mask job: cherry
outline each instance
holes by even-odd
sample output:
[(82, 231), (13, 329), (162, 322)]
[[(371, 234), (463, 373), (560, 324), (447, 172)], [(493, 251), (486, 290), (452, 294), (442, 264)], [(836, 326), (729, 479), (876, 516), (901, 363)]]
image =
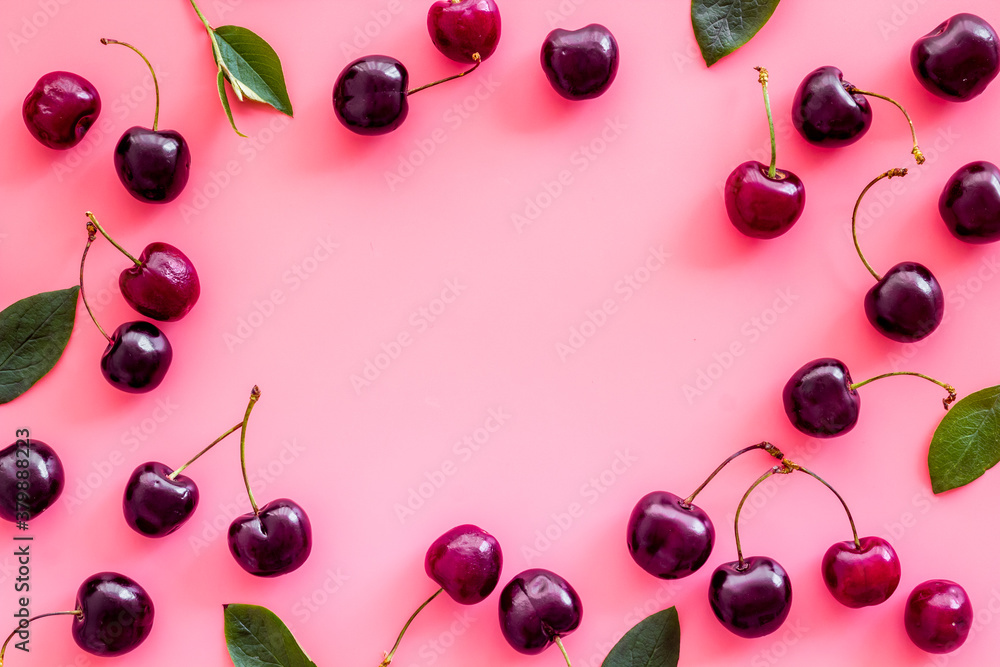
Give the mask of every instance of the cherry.
[(428, 550), (425, 559), (425, 569), (429, 577), (441, 586), (455, 601), (466, 605), (475, 604), (483, 600), (496, 588), (502, 568), (502, 553), (497, 539), (477, 526), (466, 524), (451, 529), (434, 541)]
[(669, 492), (657, 491), (646, 495), (637, 503), (630, 516), (627, 529), (628, 549), (635, 562), (647, 572), (662, 579), (678, 579), (690, 575), (704, 565), (711, 553), (715, 538), (715, 529), (708, 515), (701, 509)]
[(979, 244), (989, 243), (1000, 240), (1000, 171), (995, 164), (984, 161), (976, 161), (965, 165), (956, 171), (947, 182), (939, 199), (939, 212), (947, 227), (955, 237), (968, 243)]
[(539, 654), (555, 642), (569, 666), (570, 662), (560, 638), (578, 629), (582, 616), (582, 604), (574, 588), (559, 575), (544, 569), (528, 569), (515, 576), (502, 590), (499, 600), (499, 617), (502, 634), (513, 649), (524, 654)]
[(554, 90), (563, 97), (570, 100), (584, 100), (598, 97), (608, 89), (615, 79), (619, 64), (619, 47), (612, 33), (601, 24), (591, 24), (574, 31), (559, 29), (552, 30), (544, 40), (541, 51), (541, 66)]
[(101, 38), (101, 44), (119, 44), (132, 50), (140, 56), (149, 68), (154, 84), (156, 103), (152, 128), (132, 127), (123, 134), (116, 147), (114, 157), (115, 169), (124, 187), (137, 200), (150, 203), (167, 203), (177, 198), (183, 190), (189, 178), (191, 157), (189, 146), (180, 133), (172, 130), (158, 130), (159, 90), (155, 73), (148, 59), (135, 46), (115, 40)]
[(719, 621), (729, 630), (740, 637), (753, 638), (765, 636), (777, 630), (787, 617), (791, 607), (792, 591), (789, 576), (778, 562), (770, 558), (757, 556), (723, 564), (717, 567), (710, 580), (709, 601), (712, 609)]
[(904, 614), (904, 625), (911, 640), (917, 647), (929, 653), (941, 654), (952, 652), (961, 646), (967, 638), (973, 623), (973, 611), (971, 602), (965, 590), (955, 582), (947, 580), (929, 580), (918, 585), (911, 593), (907, 601)]
[(24, 522), (36, 517), (53, 504), (60, 496), (64, 487), (65, 477), (61, 460), (50, 446), (39, 440), (25, 438), (19, 440), (0, 451), (0, 517), (11, 522)]
[(122, 271), (119, 278), (119, 284), (122, 295), (132, 308), (143, 315), (159, 321), (175, 321), (185, 317), (200, 297), (200, 282), (196, 269), (185, 254), (170, 244), (159, 242), (149, 243), (137, 259), (110, 237), (91, 212), (87, 212), (87, 216), (101, 234), (120, 251), (133, 262), (133, 266)]
[(74, 73), (62, 71), (53, 71), (42, 76), (23, 102), (22, 115), (27, 129), (42, 145), (59, 150), (68, 149), (78, 144), (99, 116), (101, 109), (101, 100), (97, 90), (89, 81)]
[(148, 594), (138, 583), (126, 576), (112, 572), (103, 572), (88, 578), (81, 586), (77, 595), (77, 608), (80, 612), (73, 621), (72, 634), (79, 647), (92, 654), (107, 657), (125, 654), (139, 646), (150, 633), (154, 618), (154, 606)]
[(108, 345), (101, 358), (101, 371), (107, 381), (117, 388), (128, 393), (144, 393), (155, 389), (163, 380), (172, 360), (172, 348), (166, 336), (153, 324), (143, 321), (131, 321), (119, 326), (108, 339)]
[(741, 233), (754, 238), (774, 238), (788, 231), (801, 215), (805, 204), (805, 190), (801, 181), (793, 172), (776, 169), (776, 144), (773, 120), (768, 92), (768, 71), (761, 67), (756, 67), (764, 96), (771, 141), (771, 162), (768, 167), (757, 161), (747, 161), (736, 167), (727, 180), (725, 191), (726, 210), (732, 223)]
[(877, 605), (886, 601), (897, 588), (901, 575), (900, 563), (896, 552), (886, 540), (875, 535), (854, 541), (845, 541), (834, 544), (826, 552), (822, 560), (822, 573), (825, 584), (835, 599), (843, 605), (853, 608)]
[(1000, 71), (1000, 41), (992, 26), (980, 17), (967, 13), (960, 13), (948, 19), (914, 43), (910, 56), (911, 66), (919, 82), (929, 91), (939, 97), (952, 101), (967, 101), (980, 95)]
[(426, 89), (461, 77), (474, 71), (482, 61), (478, 54), (473, 54), (474, 65), (464, 72), (412, 89), (408, 89), (408, 72), (400, 61), (392, 57), (376, 55), (362, 57), (347, 65), (338, 77), (333, 90), (333, 106), (338, 120), (348, 129), (358, 134), (370, 136), (389, 133), (400, 126), (408, 115), (408, 100), (409, 96)]
[(486, 60), (496, 50), (501, 34), (501, 20), (499, 11), (494, 0), (436, 0), (428, 10), (427, 25), (432, 41), (439, 51), (449, 58), (458, 62), (467, 63), (476, 63), (475, 54), (479, 53), (480, 60)]

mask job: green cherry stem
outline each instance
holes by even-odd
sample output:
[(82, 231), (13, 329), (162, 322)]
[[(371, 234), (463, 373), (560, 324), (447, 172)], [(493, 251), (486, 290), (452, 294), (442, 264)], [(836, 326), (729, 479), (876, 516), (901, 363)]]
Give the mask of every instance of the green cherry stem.
[(746, 564), (744, 559), (739, 534), (739, 518), (743, 507), (747, 499), (756, 488), (774, 474), (787, 474), (793, 471), (783, 460), (782, 465), (774, 466), (756, 480), (746, 492), (738, 505), (735, 516), (734, 523), (735, 540), (738, 558), (738, 565), (736, 569), (739, 571), (746, 569)]
[(681, 502), (681, 506), (689, 509), (691, 504), (699, 493), (732, 461), (742, 455), (753, 450), (762, 449), (766, 451), (779, 460), (783, 458), (783, 453), (770, 443), (765, 441), (744, 448), (736, 452), (723, 461), (697, 489)]
[(399, 634), (392, 648), (385, 656), (379, 667), (388, 667), (392, 660), (399, 646), (404, 635), (411, 624), (420, 612), (445, 589), (439, 588), (425, 601), (416, 609), (406, 622)]
[(425, 84), (416, 88), (406, 91), (406, 95), (409, 96), (421, 91), (464, 76), (469, 74), (476, 70), (480, 65), (482, 61), (479, 53), (477, 52), (472, 55), (475, 64), (467, 70), (462, 72), (431, 83)]
[(566, 662), (567, 667), (571, 667), (570, 659), (560, 636), (556, 635), (554, 639), (555, 644), (557, 645), (563, 656)]
[(829, 489), (840, 501), (847, 515), (853, 534), (853, 540), (858, 550), (862, 548), (854, 520), (850, 510), (844, 498), (827, 482), (821, 477), (812, 471), (796, 463), (785, 460), (785, 465), (793, 470), (797, 470), (805, 473), (817, 480)]
[[(214, 30), (213, 29), (202, 12), (197, 5), (194, 0), (190, 0), (191, 5), (208, 32), (210, 37), (213, 37)], [(213, 46), (214, 44), (214, 38), (213, 40)]]
[(224, 439), (242, 427), (245, 422), (240, 422), (232, 427), (199, 452), (192, 458), (172, 473), (168, 475), (169, 479), (173, 480), (187, 468)]
[(250, 415), (261, 394), (259, 388), (255, 385), (251, 392), (248, 405), (241, 425), (240, 446), (240, 455), (241, 467), (244, 480), (250, 503), (255, 516), (259, 514), (259, 508), (251, 489), (246, 466), (245, 445), (247, 427)]
[(862, 90), (854, 86), (850, 86), (846, 88), (848, 93), (853, 94), (859, 94), (874, 97), (889, 102), (898, 108), (903, 114), (910, 128), (913, 144), (912, 153), (918, 165), (924, 164), (925, 158), (921, 150), (918, 145), (914, 125), (909, 115), (905, 109), (900, 103), (889, 97), (869, 91)]
[[(111, 337), (105, 331), (98, 321), (91, 308), (86, 298), (84, 286), (84, 268), (87, 255), (91, 246), (97, 235), (97, 229), (89, 220), (87, 224), (88, 238), (87, 243), (82, 255), (80, 267), (80, 295), (90, 317), (100, 332), (110, 344), (112, 341)], [(2, 667), (2, 663), (0, 663), (0, 667)]]
[(956, 389), (951, 385), (920, 373), (905, 371), (901, 371), (882, 374), (857, 383), (851, 384), (848, 388), (854, 390), (877, 380), (889, 377), (900, 376), (913, 376), (921, 378), (933, 383), (939, 386), (947, 391), (949, 395), (942, 400), (945, 411), (956, 400), (957, 396)]
[(101, 43), (105, 45), (116, 44), (124, 46), (130, 49), (136, 53), (143, 59), (149, 70), (154, 84), (155, 102), (154, 118), (152, 125), (152, 130), (157, 132), (158, 122), (158, 117), (160, 106), (160, 97), (158, 83), (155, 72), (150, 62), (144, 54), (137, 48), (131, 44), (116, 40), (105, 38), (101, 38)]
[(907, 175), (908, 171), (906, 168), (893, 168), (881, 174), (874, 179), (863, 189), (856, 202), (852, 215), (852, 236), (856, 250), (861, 260), (876, 281), (881, 281), (882, 277), (875, 271), (864, 256), (861, 250), (857, 233), (857, 215), (861, 202), (865, 195), (876, 183), (884, 178), (902, 177)]
[(142, 263), (113, 239), (104, 229), (98, 221), (93, 213), (87, 210), (86, 215), (95, 228), (116, 248), (132, 261), (136, 266), (141, 267)]
[(82, 610), (74, 610), (72, 611), (67, 611), (53, 612), (39, 615), (19, 621), (18, 626), (6, 639), (0, 647), (0, 667), (2, 667), (4, 655), (7, 647), (9, 643), (17, 633), (27, 627), (31, 622), (48, 617), (66, 615), (73, 615), (79, 617), (83, 616)]
[(768, 172), (768, 178), (773, 179), (776, 177), (776, 144), (775, 131), (772, 112), (769, 97), (768, 90), (769, 74), (767, 69), (760, 66), (754, 68), (759, 74), (758, 80), (762, 88), (769, 129), (771, 146), (771, 160)]

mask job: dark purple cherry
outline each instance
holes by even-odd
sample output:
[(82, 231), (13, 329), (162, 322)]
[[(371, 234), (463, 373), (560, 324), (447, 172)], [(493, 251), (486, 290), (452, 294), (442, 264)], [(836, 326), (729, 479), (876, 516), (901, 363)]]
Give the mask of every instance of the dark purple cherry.
[(786, 414), (793, 425), (804, 434), (819, 438), (829, 438), (849, 432), (857, 422), (860, 406), (860, 396), (852, 384), (851, 377), (844, 363), (832, 358), (820, 358), (803, 365), (789, 379), (783, 389), (783, 403)]
[(1000, 71), (1000, 41), (992, 26), (980, 17), (967, 13), (960, 13), (948, 19), (914, 43), (910, 56), (911, 66), (918, 80), (928, 90), (939, 97), (953, 101), (967, 101), (980, 95)]
[(955, 172), (947, 182), (939, 199), (939, 212), (947, 227), (956, 238), (969, 243), (982, 244), (994, 242), (1000, 239), (1000, 171), (995, 164), (984, 161), (977, 161), (965, 165)]
[(603, 25), (591, 24), (574, 31), (555, 29), (548, 34), (541, 49), (541, 66), (548, 80), (557, 93), (569, 100), (584, 100), (600, 96), (609, 88), (616, 76), (619, 64), (619, 50), (617, 42), (611, 32)]
[(402, 124), (408, 114), (408, 100), (407, 96), (408, 76), (407, 70), (399, 60), (386, 56), (374, 55), (360, 58), (349, 64), (340, 74), (333, 89), (333, 105), (338, 120), (351, 131), (364, 135), (380, 135), (393, 131)]
[(174, 471), (163, 463), (147, 462), (134, 470), (126, 485), (123, 500), (123, 510), (126, 522), (135, 531), (149, 537), (163, 537), (177, 530), (190, 518), (197, 506), (200, 494), (197, 486), (193, 480), (183, 475), (171, 476)]
[(896, 552), (885, 539), (875, 536), (860, 538), (859, 543), (848, 541), (836, 543), (829, 548), (822, 559), (822, 575), (827, 588), (837, 601), (848, 607), (857, 608), (881, 604), (891, 596), (898, 586), (901, 575), (900, 563)]
[(553, 643), (561, 643), (561, 637), (573, 632), (579, 625), (582, 617), (582, 604), (575, 590), (565, 579), (550, 571), (542, 569), (529, 569), (515, 576), (502, 590), (499, 600), (499, 619), (502, 632), (506, 640), (516, 651), (526, 654), (539, 654)]
[(496, 588), (502, 568), (502, 553), (498, 541), (491, 535), (477, 526), (466, 524), (451, 529), (434, 541), (426, 553), (425, 569), (429, 577), (437, 583), (458, 603), (468, 605), (475, 604), (485, 599)]
[(866, 315), (873, 326), (885, 336), (899, 342), (914, 342), (925, 338), (941, 324), (944, 312), (944, 298), (942, 288), (931, 272), (921, 264), (914, 262), (902, 262), (893, 267), (867, 292), (864, 302)]
[(91, 654), (104, 657), (119, 656), (129, 652), (141, 644), (150, 633), (154, 618), (154, 606), (148, 594), (138, 583), (126, 576), (112, 572), (104, 572), (92, 576), (83, 583), (78, 590), (76, 608), (82, 613), (73, 620), (72, 634), (79, 647)]
[(732, 224), (742, 233), (753, 238), (770, 239), (781, 235), (788, 231), (801, 215), (805, 202), (805, 189), (801, 180), (790, 171), (776, 170), (773, 177), (769, 176), (769, 167), (757, 161), (747, 161), (736, 167), (727, 179), (725, 190), (726, 209)]
[(231, 523), (228, 533), (228, 543), (232, 555), (244, 570), (256, 576), (273, 577), (289, 573), (297, 569), (307, 560), (312, 548), (311, 523), (303, 509), (294, 501), (287, 499), (278, 499), (266, 504), (255, 513), (251, 512), (238, 517)]
[(814, 145), (829, 147), (840, 147), (849, 145), (860, 139), (870, 128), (872, 121), (872, 112), (868, 101), (863, 94), (848, 92), (852, 85), (843, 80), (843, 73), (837, 67), (825, 66), (813, 71), (802, 81), (793, 100), (792, 115), (793, 124), (803, 138)]
[(143, 393), (153, 390), (163, 381), (172, 359), (172, 348), (166, 336), (153, 324), (143, 321), (134, 321), (121, 324), (110, 337), (108, 345), (101, 359), (101, 370), (107, 381), (120, 390), (130, 393)]
[(911, 593), (907, 601), (904, 614), (904, 624), (908, 635), (917, 647), (929, 653), (942, 654), (954, 651), (965, 642), (972, 627), (973, 619), (973, 611), (971, 602), (965, 590), (955, 582), (947, 580), (929, 580), (918, 585)]
[(21, 439), (0, 451), (0, 518), (13, 522), (27, 521), (36, 517), (53, 504), (59, 497), (64, 487), (65, 479), (64, 470), (60, 459), (54, 450), (44, 442), (34, 439)]
[(629, 552), (637, 564), (650, 574), (663, 579), (677, 579), (688, 576), (704, 565), (711, 553), (714, 544), (715, 532), (712, 522), (703, 510), (692, 504), (685, 504), (683, 499), (669, 492), (657, 491), (648, 494), (639, 500), (632, 512), (627, 525), (627, 541)]
[(709, 600), (712, 610), (723, 626), (740, 637), (753, 638), (765, 636), (777, 630), (788, 616), (792, 600), (792, 590), (790, 580), (785, 570), (773, 559), (765, 557), (748, 557), (741, 566), (740, 560), (719, 565), (712, 575), (709, 588)]
[(71, 148), (81, 141), (101, 113), (101, 100), (96, 88), (84, 78), (71, 72), (55, 71), (42, 76), (23, 102), (22, 114), (27, 130), (42, 144), (50, 148), (61, 150)]
[(485, 61), (496, 50), (501, 34), (501, 24), (500, 13), (494, 0), (438, 0), (431, 5), (428, 12), (427, 23), (429, 33), (434, 44), (444, 55), (455, 61), (470, 64), (476, 62), (472, 55), (478, 53), (481, 60)]

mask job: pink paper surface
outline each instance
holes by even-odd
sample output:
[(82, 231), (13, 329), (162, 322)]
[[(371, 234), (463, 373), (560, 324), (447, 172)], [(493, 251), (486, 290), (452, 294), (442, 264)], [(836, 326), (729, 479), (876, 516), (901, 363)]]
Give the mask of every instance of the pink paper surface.
[[(202, 299), (184, 320), (163, 325), (176, 354), (164, 384), (147, 395), (126, 395), (107, 385), (97, 365), (105, 343), (80, 306), (70, 345), (52, 373), (0, 412), (3, 438), (23, 427), (58, 450), (67, 471), (67, 487), (58, 504), (30, 523), (32, 613), (72, 608), (79, 583), (95, 572), (114, 569), (139, 580), (156, 602), (156, 621), (150, 639), (123, 659), (96, 659), (74, 645), (66, 618), (41, 621), (32, 629), (31, 654), (9, 649), (8, 665), (227, 666), (222, 603), (264, 604), (282, 617), (318, 665), (377, 665), (411, 611), (436, 588), (422, 569), (426, 548), (456, 523), (476, 523), (498, 537), (506, 555), (501, 585), (526, 567), (548, 567), (571, 581), (584, 602), (584, 622), (564, 641), (576, 667), (597, 667), (615, 640), (643, 616), (676, 604), (683, 629), (681, 665), (704, 667), (792, 665), (991, 665), (1000, 655), (999, 472), (943, 496), (932, 496), (926, 465), (927, 444), (942, 415), (940, 389), (915, 378), (894, 378), (864, 387), (860, 422), (848, 436), (820, 442), (797, 433), (783, 414), (780, 391), (793, 371), (816, 356), (840, 357), (857, 380), (893, 370), (916, 370), (953, 383), (962, 395), (999, 382), (1000, 249), (956, 242), (938, 218), (937, 200), (946, 178), (969, 160), (1000, 160), (1000, 83), (967, 105), (945, 103), (923, 90), (908, 67), (911, 44), (957, 10), (974, 12), (1000, 26), (1000, 12), (993, 2), (787, 2), (750, 44), (708, 70), (699, 56), (686, 2), (502, 1), (503, 35), (498, 51), (473, 75), (414, 97), (404, 126), (384, 137), (357, 137), (338, 124), (331, 108), (331, 88), (342, 67), (359, 55), (382, 52), (403, 60), (415, 85), (460, 71), (434, 49), (425, 30), (427, 3), (397, 0), (351, 2), (204, 0), (208, 21), (250, 27), (269, 41), (282, 59), (296, 118), (233, 100), (243, 140), (232, 132), (217, 99), (208, 37), (187, 2), (8, 0), (3, 4), (0, 265), (2, 303), (76, 283), (87, 209), (134, 254), (154, 240), (172, 243), (191, 257), (201, 275)], [(625, 548), (625, 522), (638, 498), (660, 488), (687, 496), (728, 453), (766, 438), (826, 478), (850, 503), (862, 535), (882, 535), (896, 547), (904, 568), (899, 591), (882, 606), (852, 611), (832, 600), (819, 577), (820, 557), (851, 533), (834, 495), (802, 474), (768, 481), (750, 501), (740, 524), (744, 552), (777, 558), (793, 578), (794, 602), (783, 629), (758, 640), (739, 639), (715, 621), (706, 594), (712, 568), (736, 558), (731, 519), (741, 495), (772, 460), (760, 453), (734, 462), (698, 499), (718, 528), (715, 550), (705, 568), (681, 581), (660, 582), (636, 567)], [(316, 544), (306, 565), (273, 581), (247, 576), (229, 555), (224, 534), (232, 517), (249, 510), (234, 437), (188, 470), (203, 494), (195, 517), (162, 541), (137, 536), (122, 520), (121, 491), (134, 466), (153, 459), (177, 467), (241, 417), (254, 383), (264, 392), (249, 427), (248, 458), (258, 500), (293, 497), (311, 516)], [(856, 196), (873, 176), (893, 166), (913, 168), (905, 180), (877, 185), (862, 204), (862, 246), (876, 268), (911, 259), (931, 267), (947, 292), (946, 321), (931, 337), (915, 345), (893, 343), (870, 328), (861, 304), (871, 280), (852, 247), (849, 224)], [(768, 155), (767, 127), (754, 64), (769, 67), (781, 166), (799, 174), (808, 191), (806, 213), (787, 235), (767, 243), (741, 237), (727, 221), (721, 189), (733, 166)], [(838, 65), (853, 84), (899, 98), (913, 117), (928, 163), (914, 169), (906, 123), (894, 107), (873, 99), (874, 125), (862, 142), (834, 152), (807, 145), (790, 126), (791, 97), (808, 71)], [(438, 599), (411, 625), (394, 665), (562, 665), (558, 651), (523, 657), (498, 632), (496, 592), (478, 607)], [(161, 88), (160, 126), (183, 133), (193, 150), (191, 179), (179, 200), (161, 207), (137, 203), (120, 186), (110, 160), (117, 138), (130, 126), (151, 124), (153, 100), (147, 70), (132, 52), (98, 43), (104, 36), (141, 47), (157, 69)], [(607, 95), (581, 104), (564, 101), (550, 89), (539, 67), (539, 46), (552, 27), (576, 28), (592, 22), (606, 24), (621, 45), (621, 71)], [(83, 144), (55, 152), (33, 141), (21, 122), (20, 104), (39, 76), (58, 68), (78, 72), (99, 87), (105, 110)], [(901, 624), (905, 599), (916, 584), (933, 577), (957, 580), (973, 600), (977, 621), (965, 646), (949, 656), (933, 657), (912, 646)], [(100, 241), (87, 259), (87, 294), (106, 329), (138, 317), (120, 298), (116, 278), (128, 260)], [(4, 523), (0, 535), (0, 633), (15, 625), (15, 528)]]

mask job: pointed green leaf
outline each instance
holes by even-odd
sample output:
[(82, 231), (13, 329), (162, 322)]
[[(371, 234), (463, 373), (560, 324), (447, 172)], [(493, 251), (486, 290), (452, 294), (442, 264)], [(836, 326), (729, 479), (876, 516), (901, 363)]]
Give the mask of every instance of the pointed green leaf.
[(1000, 461), (1000, 386), (994, 386), (974, 393), (960, 400), (951, 407), (935, 430), (928, 454), (928, 465), (934, 494), (963, 486), (981, 476)]
[(306, 656), (289, 630), (279, 617), (264, 607), (240, 604), (223, 604), (224, 612), (225, 636), (230, 656), (235, 667), (316, 667), (314, 663)]
[(691, 15), (696, 38), (707, 66), (711, 66), (723, 57), (730, 54), (748, 42), (768, 22), (780, 0), (692, 0)]
[(225, 77), (221, 66), (217, 75), (217, 83), (220, 100), (234, 131), (240, 136), (246, 138), (247, 136), (237, 129), (225, 88)]
[(9, 402), (26, 391), (53, 368), (61, 356), (69, 340), (74, 324), (79, 287), (75, 286), (67, 289), (42, 293), (20, 300), (0, 312), (0, 405)]
[(268, 104), (286, 115), (293, 116), (292, 106), (286, 89), (284, 77), (279, 57), (270, 45), (249, 29), (228, 25), (215, 28), (214, 33), (222, 66), (238, 97), (244, 96), (250, 99)]
[(679, 659), (680, 645), (680, 629), (677, 611), (674, 606), (647, 617), (627, 632), (613, 648), (602, 664), (602, 667), (676, 667)]

